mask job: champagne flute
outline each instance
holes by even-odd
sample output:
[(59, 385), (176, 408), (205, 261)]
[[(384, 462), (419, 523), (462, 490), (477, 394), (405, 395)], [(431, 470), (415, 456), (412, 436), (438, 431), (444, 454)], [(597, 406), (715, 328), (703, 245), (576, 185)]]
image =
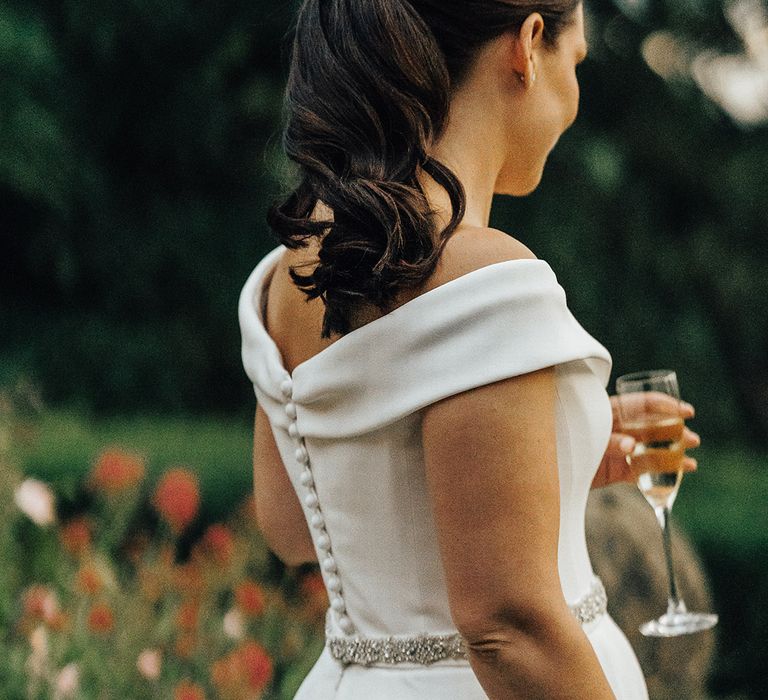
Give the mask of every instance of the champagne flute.
[(677, 589), (671, 549), (670, 515), (683, 475), (682, 463), (684, 456), (683, 438), (684, 422), (680, 414), (680, 396), (676, 372), (669, 370), (656, 370), (623, 375), (615, 381), (618, 400), (620, 430), (636, 439), (636, 446), (627, 460), (637, 478), (637, 486), (653, 509), (661, 528), (669, 582), (668, 610), (658, 618), (642, 624), (639, 631), (645, 636), (658, 637), (672, 637), (706, 630), (717, 624), (718, 616), (714, 614), (689, 612)]

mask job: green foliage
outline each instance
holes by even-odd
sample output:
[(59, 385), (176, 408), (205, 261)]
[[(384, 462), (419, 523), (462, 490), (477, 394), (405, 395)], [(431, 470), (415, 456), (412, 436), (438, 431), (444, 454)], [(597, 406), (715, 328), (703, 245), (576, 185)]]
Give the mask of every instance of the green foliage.
[(253, 482), (251, 462), (252, 446), (252, 420), (247, 422), (223, 418), (182, 418), (154, 415), (88, 420), (74, 412), (48, 411), (39, 416), (33, 437), (14, 445), (13, 455), (24, 467), (24, 473), (56, 484), (57, 491), (69, 502), (74, 502), (78, 486), (91, 468), (94, 456), (111, 445), (122, 445), (147, 456), (148, 479), (155, 482), (165, 464), (193, 465), (199, 478), (202, 503), (202, 518), (208, 522), (224, 518), (238, 501), (249, 493)]
[[(738, 445), (715, 447), (705, 445), (695, 451), (700, 466), (696, 473), (685, 476), (674, 509), (673, 526), (683, 528), (692, 539), (712, 581), (716, 609), (721, 617), (718, 627), (719, 647), (712, 688), (726, 695), (738, 689), (753, 692), (759, 698), (766, 690), (761, 658), (767, 642), (768, 620), (761, 600), (768, 581), (768, 521), (763, 494), (768, 491), (768, 474), (765, 470), (766, 452), (746, 450)], [(252, 489), (250, 466), (252, 429), (250, 424), (216, 419), (171, 419), (161, 416), (90, 421), (75, 413), (44, 412), (37, 423), (37, 429), (23, 442), (17, 441), (14, 456), (24, 468), (25, 473), (52, 483), (60, 495), (62, 508), (76, 506), (78, 486), (92, 466), (93, 457), (106, 447), (116, 444), (151, 457), (147, 463), (148, 481), (155, 482), (165, 465), (193, 464), (200, 483), (202, 510), (195, 536), (209, 523), (224, 519)], [(299, 683), (316, 656), (308, 652), (301, 665), (287, 672)], [(0, 587), (4, 576), (13, 576), (14, 566), (0, 572)]]
[(764, 497), (768, 487), (768, 476), (765, 470), (766, 455), (764, 450), (748, 450), (736, 445), (717, 447), (703, 447), (695, 451), (700, 466), (696, 473), (685, 477), (674, 507), (673, 523), (679, 522), (692, 537), (709, 573), (720, 619), (717, 632), (719, 647), (716, 669), (712, 682), (712, 690), (730, 697), (728, 693), (738, 689), (748, 690), (756, 697), (763, 697), (768, 691), (763, 670), (765, 658), (764, 650), (768, 644), (768, 612), (764, 604), (765, 591), (768, 587), (768, 508)]
[(0, 152), (0, 229), (6, 253), (0, 261), (0, 323), (4, 330), (0, 342), (5, 378), (26, 370), (41, 382), (48, 398), (61, 401), (83, 398), (90, 407), (106, 410), (142, 407), (235, 409), (253, 402), (240, 366), (236, 306), (239, 288), (268, 241), (261, 214), (274, 189), (274, 155), (267, 142), (276, 135), (280, 106), (280, 37), (288, 21), (290, 7), (268, 9), (256, 3), (229, 3), (212, 8), (178, 0), (170, 3), (51, 3), (0, 7), (0, 50), (3, 143)]
[[(29, 426), (9, 419), (7, 395), (0, 395), (0, 556), (15, 565), (0, 567), (0, 686), (3, 698), (145, 698), (172, 697), (183, 681), (193, 681), (206, 697), (275, 700), (293, 697), (306, 671), (318, 656), (327, 598), (317, 566), (277, 570), (258, 530), (248, 492), (234, 488), (227, 494), (228, 511), (219, 523), (201, 522), (183, 557), (180, 535), (198, 515), (197, 501), (179, 483), (156, 487), (141, 456), (113, 445), (125, 433), (113, 430), (108, 450), (90, 454), (71, 416), (58, 423), (55, 441), (63, 451), (76, 442), (84, 458), (76, 466), (77, 476), (55, 474), (53, 490), (45, 482), (24, 479), (8, 449), (24, 436), (27, 450), (37, 441)], [(13, 496), (34, 482), (37, 491), (17, 500)], [(178, 446), (165, 448), (178, 459), (187, 455)], [(166, 435), (162, 424), (155, 427), (157, 444)], [(74, 492), (79, 507), (73, 513), (67, 509)], [(139, 437), (147, 432), (147, 422), (137, 426)], [(173, 527), (181, 511), (186, 525)], [(148, 666), (140, 660), (148, 655), (157, 660)], [(63, 485), (69, 496), (62, 498), (57, 486)], [(156, 499), (161, 487), (166, 497)], [(221, 426), (210, 424), (209, 433)]]
[[(280, 150), (281, 95), (286, 73), (288, 38), (295, 3), (230, 2), (215, 7), (174, 0), (162, 5), (136, 0), (128, 3), (4, 3), (0, 8), (0, 66), (3, 70), (0, 163), (0, 233), (6, 253), (0, 260), (0, 382), (25, 372), (39, 381), (49, 400), (104, 412), (138, 410), (251, 412), (254, 399), (240, 365), (236, 304), (242, 282), (260, 257), (275, 244), (263, 221), (266, 207), (281, 188), (287, 168)], [(743, 50), (716, 2), (613, 3), (602, 0), (587, 5), (590, 58), (581, 69), (581, 116), (553, 152), (541, 187), (527, 199), (497, 201), (493, 224), (520, 238), (553, 265), (577, 316), (613, 353), (615, 373), (661, 365), (678, 368), (685, 396), (697, 406), (704, 435), (764, 439), (768, 434), (766, 403), (768, 324), (760, 306), (766, 287), (768, 209), (762, 203), (762, 174), (768, 153), (768, 129), (741, 131), (688, 80), (663, 81), (642, 61), (641, 44), (652, 31), (663, 28), (700, 47)]]
[(744, 51), (724, 24), (719, 2), (616, 3), (636, 7), (634, 20), (603, 1), (590, 4), (592, 27), (589, 59), (581, 71), (582, 100), (579, 118), (552, 152), (540, 189), (524, 200), (505, 200), (494, 215), (498, 226), (527, 241), (537, 254), (551, 262), (568, 294), (575, 315), (612, 352), (615, 375), (634, 370), (668, 366), (678, 370), (683, 394), (698, 407), (698, 427), (706, 438), (764, 440), (768, 433), (768, 413), (764, 397), (768, 371), (768, 325), (759, 307), (766, 290), (768, 210), (764, 203), (764, 166), (768, 153), (768, 128), (741, 131), (687, 80), (665, 82), (647, 67), (641, 57), (642, 42), (653, 30), (663, 28), (702, 47)]

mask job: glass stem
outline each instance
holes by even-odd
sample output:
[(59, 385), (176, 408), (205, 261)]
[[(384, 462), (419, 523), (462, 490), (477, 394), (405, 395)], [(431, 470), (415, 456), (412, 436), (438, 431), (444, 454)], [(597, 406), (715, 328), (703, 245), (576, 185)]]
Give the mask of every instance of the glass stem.
[(671, 539), (670, 510), (668, 506), (654, 508), (659, 523), (662, 530), (663, 541), (669, 584), (668, 614), (673, 614), (685, 611), (684, 603), (679, 599), (676, 582), (672, 554)]

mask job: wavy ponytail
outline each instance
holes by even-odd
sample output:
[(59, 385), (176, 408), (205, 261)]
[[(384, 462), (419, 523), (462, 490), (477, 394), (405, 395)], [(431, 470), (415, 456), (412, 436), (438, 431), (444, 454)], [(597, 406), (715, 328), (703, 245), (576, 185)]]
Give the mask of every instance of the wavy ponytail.
[[(513, 26), (519, 26), (530, 13), (538, 10), (545, 19), (545, 39), (552, 42), (581, 0), (517, 3), (491, 0), (304, 0), (298, 14), (285, 99), (287, 122), (282, 141), (287, 156), (299, 166), (299, 186), (268, 209), (267, 222), (288, 249), (306, 247), (308, 238), (320, 237), (319, 262), (311, 273), (304, 275), (291, 268), (289, 275), (310, 300), (320, 296), (325, 303), (322, 337), (349, 332), (353, 310), (361, 303), (371, 303), (385, 313), (399, 290), (419, 286), (433, 273), (444, 246), (464, 216), (466, 199), (462, 184), (451, 170), (427, 154), (430, 146), (441, 134), (447, 119), (452, 91), (461, 83), (481, 45)], [(417, 178), (423, 170), (448, 192), (452, 208), (452, 217), (443, 231), (436, 232), (435, 215)], [(319, 201), (333, 212), (329, 220), (316, 219), (313, 214)]]

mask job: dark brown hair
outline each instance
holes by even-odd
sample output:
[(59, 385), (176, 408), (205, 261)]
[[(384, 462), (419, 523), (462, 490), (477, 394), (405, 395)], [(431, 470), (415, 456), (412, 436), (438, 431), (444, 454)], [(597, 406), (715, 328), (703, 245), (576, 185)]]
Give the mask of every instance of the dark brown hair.
[[(319, 263), (306, 276), (291, 268), (291, 278), (310, 300), (320, 296), (326, 305), (321, 337), (350, 331), (350, 315), (359, 302), (373, 303), (384, 313), (400, 289), (416, 287), (432, 274), (445, 244), (465, 214), (465, 192), (459, 179), (444, 165), (427, 155), (427, 149), (445, 127), (452, 92), (464, 81), (481, 46), (509, 29), (518, 28), (533, 11), (545, 18), (544, 40), (553, 47), (559, 33), (570, 21), (581, 0), (538, 0), (511, 2), (499, 0), (303, 0), (297, 16), (285, 102), (287, 121), (282, 142), (287, 156), (299, 166), (299, 186), (270, 207), (266, 220), (287, 248), (306, 247), (308, 238), (320, 236)], [(416, 176), (422, 169), (448, 192), (453, 216), (445, 229), (437, 233), (433, 212)], [(318, 200), (331, 208), (332, 220), (312, 219)]]

